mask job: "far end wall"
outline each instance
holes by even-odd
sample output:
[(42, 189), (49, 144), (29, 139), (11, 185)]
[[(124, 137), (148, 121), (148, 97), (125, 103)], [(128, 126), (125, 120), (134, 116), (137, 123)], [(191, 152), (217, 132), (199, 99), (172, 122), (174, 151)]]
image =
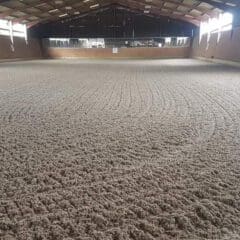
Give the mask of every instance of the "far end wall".
[(113, 50), (110, 48), (86, 49), (80, 48), (45, 48), (44, 53), (45, 57), (50, 58), (185, 58), (189, 57), (189, 53), (190, 49), (187, 47), (179, 47), (177, 48), (119, 48), (117, 53), (113, 53)]
[(42, 51), (40, 45), (40, 41), (36, 39), (29, 39), (27, 45), (23, 38), (14, 38), (14, 51), (11, 47), (11, 42), (9, 38), (10, 37), (0, 36), (0, 61), (2, 60), (25, 59), (29, 59), (42, 58)]
[(207, 34), (203, 36), (200, 43), (199, 42), (199, 36), (196, 37), (193, 42), (192, 49), (190, 56), (195, 58), (198, 57), (226, 60), (233, 61), (240, 61), (240, 27), (236, 27), (238, 28), (235, 28), (231, 31), (222, 32), (218, 43), (218, 34), (216, 33), (211, 35), (211, 37), (208, 46), (207, 39)]

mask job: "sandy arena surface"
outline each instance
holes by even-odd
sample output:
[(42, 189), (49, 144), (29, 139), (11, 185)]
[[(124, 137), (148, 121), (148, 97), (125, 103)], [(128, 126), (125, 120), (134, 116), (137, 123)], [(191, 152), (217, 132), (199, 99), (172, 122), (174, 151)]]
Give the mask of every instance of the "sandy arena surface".
[(0, 64), (0, 240), (127, 240), (218, 239), (240, 239), (240, 69), (206, 63), (195, 60), (144, 60), (124, 61), (50, 60)]

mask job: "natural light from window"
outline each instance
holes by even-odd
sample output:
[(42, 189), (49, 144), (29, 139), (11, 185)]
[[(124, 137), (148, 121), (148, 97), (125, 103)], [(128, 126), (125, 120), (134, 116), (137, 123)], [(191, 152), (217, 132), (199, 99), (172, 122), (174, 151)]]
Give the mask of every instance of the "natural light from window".
[(209, 39), (212, 33), (219, 33), (219, 37), (220, 35), (220, 33), (224, 31), (228, 31), (232, 30), (233, 19), (233, 15), (230, 13), (222, 13), (224, 14), (220, 14), (218, 18), (213, 18), (206, 22), (202, 22), (200, 26), (200, 40), (199, 38), (200, 42), (203, 36), (203, 35), (208, 34), (208, 39)]
[(13, 42), (13, 37), (19, 37), (24, 38), (27, 42), (27, 28), (25, 24), (13, 23), (11, 22), (13, 21), (4, 20), (0, 19), (0, 35), (7, 36), (9, 36), (12, 42)]

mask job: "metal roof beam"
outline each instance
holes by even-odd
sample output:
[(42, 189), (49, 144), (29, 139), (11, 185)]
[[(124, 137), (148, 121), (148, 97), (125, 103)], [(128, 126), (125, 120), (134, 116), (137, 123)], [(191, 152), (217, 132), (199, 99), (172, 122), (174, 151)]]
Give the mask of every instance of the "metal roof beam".
[[(218, 8), (224, 11), (231, 11), (235, 9), (236, 7), (228, 5), (224, 3), (217, 2), (210, 0), (201, 0), (201, 2), (204, 2), (209, 4), (215, 7), (216, 8)], [(237, 3), (238, 2), (233, 2), (234, 5), (235, 3), (237, 7), (240, 7), (239, 2)]]

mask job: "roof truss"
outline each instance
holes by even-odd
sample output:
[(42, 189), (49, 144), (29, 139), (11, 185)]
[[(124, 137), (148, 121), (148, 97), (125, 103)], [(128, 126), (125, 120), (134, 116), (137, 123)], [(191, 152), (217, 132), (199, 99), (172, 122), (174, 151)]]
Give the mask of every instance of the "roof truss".
[(140, 12), (146, 15), (157, 17), (164, 16), (189, 22), (196, 25), (199, 25), (201, 21), (213, 16), (217, 15), (223, 11), (234, 10), (232, 9), (240, 8), (240, 0), (0, 0), (0, 18), (3, 19), (11, 20), (16, 23), (25, 23), (29, 28), (40, 23), (45, 23), (59, 20), (67, 18), (72, 18), (76, 16), (81, 16), (87, 14), (88, 12), (101, 10), (103, 8), (119, 5), (126, 8)]

